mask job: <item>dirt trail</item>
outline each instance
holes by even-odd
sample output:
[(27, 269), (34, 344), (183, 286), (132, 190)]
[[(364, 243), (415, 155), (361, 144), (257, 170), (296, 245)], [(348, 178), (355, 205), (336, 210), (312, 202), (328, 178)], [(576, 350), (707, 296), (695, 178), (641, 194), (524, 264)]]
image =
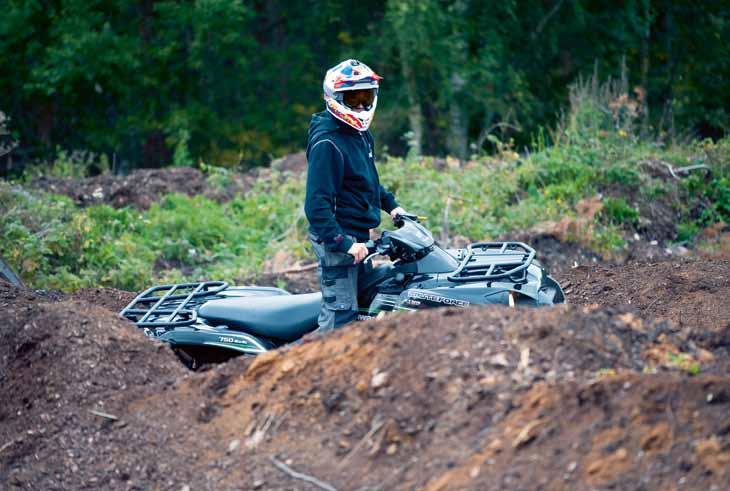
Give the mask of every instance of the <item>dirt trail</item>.
[(396, 315), (351, 326), (328, 336), (251, 359), (238, 359), (197, 374), (186, 371), (167, 348), (150, 340), (115, 314), (132, 295), (118, 290), (86, 289), (72, 296), (19, 289), (0, 282), (0, 303), (5, 319), (0, 332), (0, 488), (17, 489), (319, 489), (278, 469), (272, 459), (342, 490), (555, 489), (725, 489), (730, 467), (730, 383), (727, 335), (730, 316), (730, 262), (697, 260), (609, 267), (598, 265), (565, 271), (562, 278), (572, 305), (540, 310), (499, 308), (447, 309)]

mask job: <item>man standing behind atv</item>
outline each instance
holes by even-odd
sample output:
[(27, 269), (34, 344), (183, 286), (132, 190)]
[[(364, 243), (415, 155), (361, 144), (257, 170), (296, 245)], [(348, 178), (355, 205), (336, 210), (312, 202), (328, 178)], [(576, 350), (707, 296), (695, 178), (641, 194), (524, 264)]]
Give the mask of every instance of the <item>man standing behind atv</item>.
[(305, 212), (310, 225), (310, 239), (320, 264), (320, 284), (323, 297), (317, 332), (325, 332), (356, 319), (358, 314), (358, 277), (366, 273), (368, 265), (361, 263), (368, 253), (365, 243), (369, 238), (369, 230), (380, 225), (380, 209), (384, 210), (394, 218), (399, 213), (406, 213), (398, 205), (393, 195), (380, 184), (373, 153), (374, 141), (368, 129), (375, 111), (380, 77), (367, 66), (353, 59), (347, 59), (327, 71), (323, 85), (326, 110), (313, 115), (310, 125), (307, 151), (308, 167)]

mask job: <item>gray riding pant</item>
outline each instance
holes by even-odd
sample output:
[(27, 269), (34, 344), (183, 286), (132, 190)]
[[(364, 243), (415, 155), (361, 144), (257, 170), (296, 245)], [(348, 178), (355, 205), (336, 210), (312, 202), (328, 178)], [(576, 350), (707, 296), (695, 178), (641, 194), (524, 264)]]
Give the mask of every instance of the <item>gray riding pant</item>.
[[(320, 280), (320, 286), (323, 298), (318, 321), (319, 326), (316, 332), (325, 332), (341, 326), (357, 319), (358, 313), (358, 277), (364, 273), (367, 266), (353, 263), (353, 256), (346, 253), (329, 251), (325, 249), (324, 245), (310, 236), (313, 249), (319, 261), (318, 271)], [(354, 237), (349, 237), (355, 241)]]

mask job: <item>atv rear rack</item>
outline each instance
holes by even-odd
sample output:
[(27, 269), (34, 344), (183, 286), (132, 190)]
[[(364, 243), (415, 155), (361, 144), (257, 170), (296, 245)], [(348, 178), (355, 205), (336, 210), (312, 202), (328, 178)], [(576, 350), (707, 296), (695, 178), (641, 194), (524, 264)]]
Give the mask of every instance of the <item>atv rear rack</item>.
[(141, 293), (121, 311), (121, 315), (134, 322), (139, 327), (158, 327), (169, 328), (194, 324), (197, 319), (197, 312), (195, 308), (228, 287), (228, 283), (223, 281), (206, 281), (208, 282), (186, 283), (154, 286)]
[(513, 276), (519, 273), (520, 277), (518, 281), (524, 279), (526, 270), (532, 262), (535, 256), (535, 250), (522, 242), (480, 242), (468, 245), (464, 252), (457, 257), (461, 262), (457, 269), (446, 278), (450, 281), (459, 282), (493, 280)]

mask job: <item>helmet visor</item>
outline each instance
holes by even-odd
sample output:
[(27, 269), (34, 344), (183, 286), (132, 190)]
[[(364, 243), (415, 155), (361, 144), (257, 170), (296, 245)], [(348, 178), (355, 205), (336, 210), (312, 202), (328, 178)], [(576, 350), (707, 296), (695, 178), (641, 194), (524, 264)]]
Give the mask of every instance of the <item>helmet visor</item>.
[(372, 106), (375, 99), (376, 91), (375, 89), (359, 89), (357, 90), (352, 90), (343, 92), (343, 103), (351, 109), (358, 109), (362, 106), (365, 110), (369, 110)]

